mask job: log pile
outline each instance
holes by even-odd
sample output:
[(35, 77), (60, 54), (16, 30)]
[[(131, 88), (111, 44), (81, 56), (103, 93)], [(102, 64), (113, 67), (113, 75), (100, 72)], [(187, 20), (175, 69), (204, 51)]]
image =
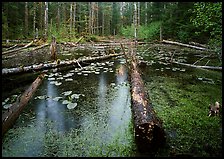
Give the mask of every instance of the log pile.
[(3, 114), (2, 117), (2, 136), (6, 133), (8, 129), (12, 127), (15, 122), (25, 107), (32, 96), (35, 92), (38, 87), (41, 83), (43, 78), (44, 78), (44, 74), (40, 74), (36, 79), (31, 85), (21, 96), (9, 109), (8, 107), (8, 111)]
[(158, 118), (149, 101), (147, 92), (144, 89), (144, 84), (140, 74), (137, 66), (138, 62), (135, 56), (131, 52), (131, 56), (132, 58), (130, 64), (131, 89), (132, 106), (132, 110), (134, 119), (135, 135), (136, 142), (139, 150), (141, 152), (153, 152), (155, 151), (164, 144), (166, 139), (165, 137), (165, 133), (162, 126), (162, 121)]

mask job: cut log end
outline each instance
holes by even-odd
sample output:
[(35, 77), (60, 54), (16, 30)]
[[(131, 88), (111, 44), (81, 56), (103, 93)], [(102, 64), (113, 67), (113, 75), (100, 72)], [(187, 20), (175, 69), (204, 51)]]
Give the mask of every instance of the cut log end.
[(166, 140), (165, 135), (165, 133), (162, 127), (159, 125), (152, 122), (147, 122), (149, 123), (140, 124), (142, 125), (135, 126), (135, 138), (138, 150), (141, 152), (145, 152), (150, 153), (155, 152), (161, 147), (165, 144)]

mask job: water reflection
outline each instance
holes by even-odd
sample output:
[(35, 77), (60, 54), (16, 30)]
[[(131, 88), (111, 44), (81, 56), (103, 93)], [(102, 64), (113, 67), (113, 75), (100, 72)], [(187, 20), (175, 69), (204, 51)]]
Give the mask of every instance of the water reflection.
[(114, 95), (113, 101), (111, 102), (109, 118), (109, 125), (112, 133), (118, 130), (120, 131), (125, 130), (125, 129), (128, 125), (131, 115), (130, 116), (131, 112), (129, 107), (130, 105), (130, 97), (129, 88), (127, 85), (127, 71), (124, 65), (120, 65), (116, 74), (116, 90), (113, 95)]

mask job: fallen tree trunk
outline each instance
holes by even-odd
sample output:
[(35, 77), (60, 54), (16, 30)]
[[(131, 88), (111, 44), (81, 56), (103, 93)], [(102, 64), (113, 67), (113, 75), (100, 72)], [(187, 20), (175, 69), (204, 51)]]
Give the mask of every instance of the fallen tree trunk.
[(182, 46), (196, 49), (206, 51), (213, 51), (206, 48), (195, 46), (181, 43), (177, 42), (170, 41), (166, 40), (162, 40), (162, 43), (172, 44)]
[(208, 66), (201, 66), (190, 64), (182, 63), (174, 61), (172, 63), (178, 64), (182, 65), (196, 68), (209, 69), (218, 70), (222, 70), (222, 67)]
[(9, 109), (8, 107), (8, 111), (3, 114), (2, 117), (2, 136), (12, 127), (16, 120), (19, 116), (27, 104), (29, 100), (30, 100), (32, 96), (35, 92), (37, 88), (41, 83), (42, 79), (44, 78), (44, 74), (40, 74), (36, 79), (26, 91), (21, 95), (20, 99), (15, 102)]
[(2, 71), (2, 75), (6, 75), (22, 73), (35, 71), (39, 71), (45, 69), (51, 69), (53, 68), (66, 66), (71, 65), (78, 65), (78, 63), (82, 65), (82, 63), (90, 63), (90, 62), (102, 60), (117, 56), (121, 55), (123, 54), (112, 54), (108, 55), (95, 57), (89, 57), (82, 59), (84, 58), (75, 59), (67, 61), (60, 61), (60, 63), (58, 64), (55, 62), (43, 64), (45, 63), (43, 63), (36, 65), (27, 66), (23, 67), (11, 68), (3, 68)]
[(40, 46), (38, 46), (30, 50), (31, 51), (33, 51), (44, 47), (50, 45), (48, 43), (46, 44), (44, 44)]
[(28, 47), (33, 44), (33, 41), (30, 42), (30, 43), (23, 47), (12, 50), (6, 51), (2, 53), (2, 55), (14, 52), (19, 51)]
[(156, 115), (156, 114), (148, 100), (147, 93), (144, 89), (144, 84), (138, 69), (138, 63), (136, 57), (137, 56), (133, 56), (133, 53), (131, 53), (132, 57), (130, 64), (131, 89), (132, 109), (134, 119), (135, 135), (136, 141), (139, 151), (145, 152), (145, 151), (149, 152), (153, 152), (155, 151), (164, 144), (166, 139), (165, 137), (165, 133), (162, 127), (162, 122)]

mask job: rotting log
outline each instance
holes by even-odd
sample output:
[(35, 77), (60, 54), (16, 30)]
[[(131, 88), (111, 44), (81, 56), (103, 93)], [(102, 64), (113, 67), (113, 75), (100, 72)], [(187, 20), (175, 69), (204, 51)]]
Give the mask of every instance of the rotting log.
[(2, 136), (11, 128), (23, 110), (32, 96), (35, 92), (38, 87), (41, 83), (43, 78), (44, 78), (44, 74), (40, 74), (36, 79), (30, 86), (20, 97), (9, 109), (8, 107), (8, 111), (3, 114), (2, 117)]
[(27, 66), (23, 67), (9, 68), (2, 68), (2, 75), (8, 75), (22, 73), (36, 71), (38, 71), (46, 69), (50, 69), (54, 68), (67, 66), (70, 65), (78, 65), (92, 62), (97, 61), (103, 60), (114, 57), (122, 55), (123, 54), (109, 54), (109, 55), (94, 57), (90, 57), (75, 59), (67, 61), (66, 60), (60, 61), (59, 65), (55, 60), (55, 62), (47, 63), (43, 63), (35, 65)]
[(208, 49), (207, 48), (195, 46), (187, 44), (185, 44), (177, 42), (165, 40), (162, 40), (162, 43), (171, 44), (182, 46), (195, 49), (206, 51), (213, 51)]
[(139, 151), (144, 152), (155, 152), (159, 147), (163, 146), (166, 140), (165, 133), (165, 132), (162, 126), (162, 121), (157, 117), (156, 113), (153, 109), (151, 104), (148, 99), (148, 95), (144, 88), (144, 84), (139, 71), (138, 68), (138, 61), (136, 57), (131, 53), (130, 70), (131, 89), (132, 109), (134, 121), (135, 135), (136, 142), (139, 150)]

